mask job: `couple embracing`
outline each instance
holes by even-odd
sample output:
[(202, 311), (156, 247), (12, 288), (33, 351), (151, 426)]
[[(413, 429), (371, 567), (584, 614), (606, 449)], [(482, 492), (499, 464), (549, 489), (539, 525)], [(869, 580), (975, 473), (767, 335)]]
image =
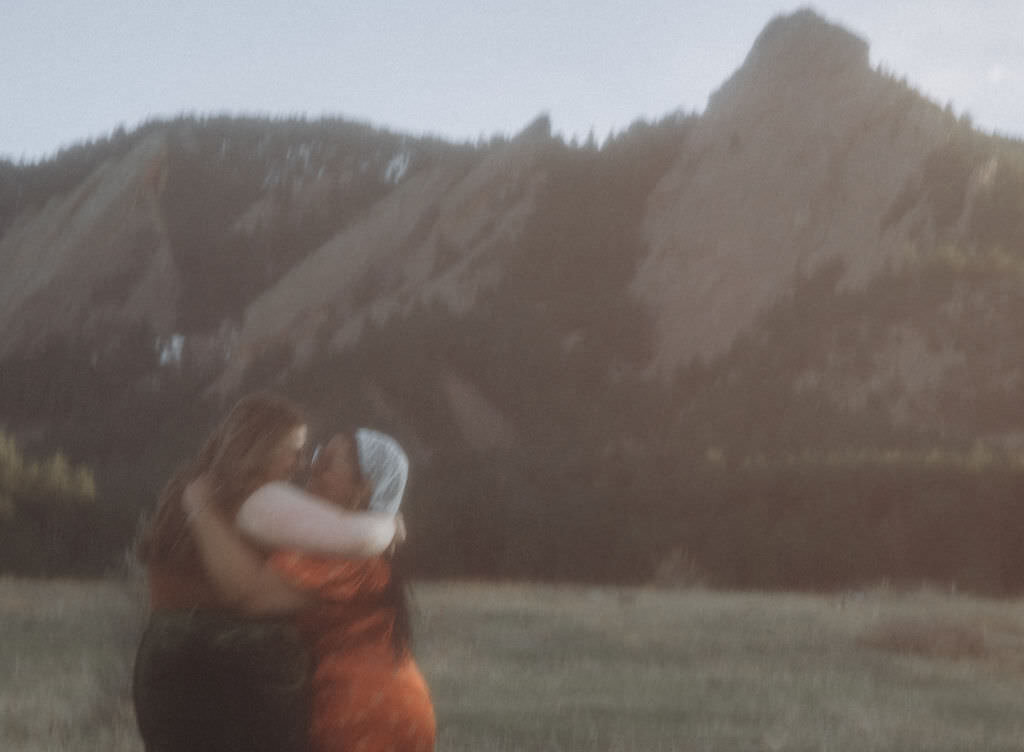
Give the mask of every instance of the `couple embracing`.
[(398, 509), (404, 487), (405, 454), (389, 438), (368, 431), (335, 435), (314, 458), (305, 490), (291, 484), (305, 452), (307, 426), (300, 410), (290, 401), (268, 393), (244, 397), (207, 439), (195, 459), (172, 477), (160, 495), (154, 517), (141, 538), (139, 552), (148, 573), (151, 614), (137, 653), (133, 687), (137, 721), (147, 752), (294, 752), (432, 752), (436, 725), (429, 690), (411, 654), (409, 617), (404, 587), (393, 571), (390, 555), (405, 535)]

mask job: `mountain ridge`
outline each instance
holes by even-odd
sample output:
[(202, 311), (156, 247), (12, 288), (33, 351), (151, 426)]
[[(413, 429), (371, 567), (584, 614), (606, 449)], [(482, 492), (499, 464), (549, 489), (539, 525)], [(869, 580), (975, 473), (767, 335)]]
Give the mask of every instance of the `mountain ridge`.
[[(308, 404), (318, 431), (359, 422), (397, 434), (430, 481), (433, 503), (474, 530), (486, 524), (468, 511), (483, 496), (494, 519), (513, 518), (528, 533), (534, 523), (525, 511), (579, 522), (590, 503), (603, 510), (591, 544), (615, 545), (616, 497), (626, 493), (649, 512), (642, 526), (680, 507), (710, 535), (715, 522), (686, 499), (675, 466), (733, 468), (820, 452), (965, 450), (976, 444), (1014, 452), (1024, 428), (1014, 410), (1024, 378), (1024, 220), (1024, 143), (984, 135), (896, 78), (869, 67), (867, 42), (806, 9), (770, 20), (739, 69), (714, 93), (704, 114), (640, 121), (601, 144), (565, 144), (542, 114), (515, 138), (458, 145), (338, 121), (180, 120), (158, 123), (30, 169), (0, 165), (0, 417), (18, 437), (96, 464), (101, 484), (143, 499), (220, 412), (244, 390), (274, 387)], [(473, 549), (476, 566), (522, 573), (531, 546), (518, 538), (500, 552)], [(454, 484), (450, 500), (437, 498), (444, 481)], [(644, 528), (648, 543), (662, 531)]]
[[(246, 369), (270, 349), (293, 342), (300, 351), (294, 365), (302, 368), (322, 345), (342, 349), (357, 341), (368, 322), (381, 327), (392, 317), (441, 300), (455, 315), (500, 283), (551, 179), (545, 160), (562, 146), (542, 116), (515, 139), (470, 147), (442, 145), (354, 126), (344, 146), (330, 145), (328, 124), (297, 124), (304, 137), (286, 144), (270, 125), (246, 120), (233, 138), (231, 120), (150, 126), (122, 157), (102, 162), (70, 190), (15, 214), (0, 239), (0, 258), (8, 271), (0, 285), (0, 356), (35, 352), (53, 337), (102, 337), (103, 328), (144, 326), (161, 341), (183, 337), (182, 351), (206, 350), (214, 392), (227, 396), (243, 382)], [(659, 127), (679, 134), (664, 141), (662, 173), (644, 200), (638, 246), (617, 262), (632, 271), (619, 281), (649, 310), (656, 346), (647, 373), (670, 381), (677, 368), (722, 357), (764, 314), (806, 280), (838, 262), (837, 291), (862, 288), (881, 273), (897, 272), (926, 245), (950, 241), (950, 228), (937, 222), (919, 195), (930, 160), (965, 129), (960, 121), (901, 82), (869, 68), (867, 42), (805, 8), (769, 21), (739, 69), (713, 94), (703, 116), (667, 118)], [(953, 229), (964, 231), (974, 196), (1000, 160), (992, 155), (956, 177), (967, 184)], [(188, 203), (195, 184), (219, 182), (207, 205)], [(212, 340), (223, 342), (220, 365), (209, 361)], [(599, 160), (614, 146), (580, 151)], [(616, 140), (627, 145), (629, 130)]]

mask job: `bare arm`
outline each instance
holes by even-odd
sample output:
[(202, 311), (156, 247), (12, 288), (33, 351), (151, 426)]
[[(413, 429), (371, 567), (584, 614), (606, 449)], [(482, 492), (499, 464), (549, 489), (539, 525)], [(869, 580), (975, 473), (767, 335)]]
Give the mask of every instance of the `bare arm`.
[(287, 613), (296, 610), (309, 603), (307, 596), (292, 587), (214, 510), (210, 500), (210, 490), (205, 479), (201, 477), (189, 484), (183, 495), (182, 502), (188, 515), (192, 534), (196, 541), (206, 572), (226, 602), (249, 614)]
[(246, 536), (261, 544), (274, 548), (298, 549), (308, 552), (354, 558), (368, 558), (384, 553), (391, 544), (403, 536), (404, 528), (399, 520), (386, 513), (364, 512), (349, 512), (287, 483), (273, 482), (260, 488), (245, 501), (237, 514), (235, 524)]

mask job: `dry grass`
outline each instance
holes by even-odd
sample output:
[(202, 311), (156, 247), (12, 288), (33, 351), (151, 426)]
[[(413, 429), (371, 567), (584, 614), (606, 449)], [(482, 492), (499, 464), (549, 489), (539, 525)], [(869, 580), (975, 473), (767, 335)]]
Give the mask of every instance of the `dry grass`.
[(71, 750), (78, 752), (142, 752), (135, 729), (129, 690), (133, 649), (140, 632), (143, 618), (141, 602), (134, 588), (118, 582), (35, 581), (0, 578), (0, 699), (0, 749), (24, 752)]
[(901, 654), (950, 659), (978, 659), (990, 656), (984, 629), (975, 624), (937, 623), (915, 619), (901, 619), (881, 624), (864, 635), (860, 641), (864, 645)]
[[(441, 725), (441, 750), (1017, 750), (1024, 747), (1024, 634), (1024, 611), (1015, 604), (925, 592), (900, 594), (881, 590), (850, 598), (681, 591), (551, 588), (473, 584), (421, 586), (422, 627), (419, 654), (433, 689)], [(934, 635), (982, 633), (983, 652), (962, 648), (972, 641), (955, 642), (952, 657), (937, 638), (932, 650), (904, 650), (902, 645), (879, 640), (894, 624), (944, 624)]]
[[(1024, 744), (1024, 607), (1016, 603), (923, 591), (902, 593), (880, 590), (844, 597), (451, 583), (417, 586), (417, 653), (434, 695), (440, 726), (440, 751), (595, 750), (850, 750), (1020, 750)], [(112, 582), (30, 582), (0, 579), (0, 622), (5, 648), (0, 664), (0, 749), (140, 752), (127, 692), (131, 658), (139, 626), (140, 598), (134, 589)]]

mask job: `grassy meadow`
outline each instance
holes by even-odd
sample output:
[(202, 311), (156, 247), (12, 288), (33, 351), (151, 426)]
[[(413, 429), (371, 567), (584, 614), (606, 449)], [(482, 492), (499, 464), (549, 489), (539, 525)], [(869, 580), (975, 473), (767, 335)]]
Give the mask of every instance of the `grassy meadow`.
[[(1024, 604), (926, 590), (899, 592), (883, 588), (841, 595), (808, 595), (467, 583), (420, 583), (415, 589), (418, 658), (433, 691), (439, 723), (438, 750), (822, 750), (860, 752), (871, 750), (1020, 750), (1024, 743)], [(129, 695), (132, 654), (142, 622), (142, 593), (136, 584), (119, 581), (36, 581), (0, 578), (0, 749), (17, 751), (140, 752)]]

